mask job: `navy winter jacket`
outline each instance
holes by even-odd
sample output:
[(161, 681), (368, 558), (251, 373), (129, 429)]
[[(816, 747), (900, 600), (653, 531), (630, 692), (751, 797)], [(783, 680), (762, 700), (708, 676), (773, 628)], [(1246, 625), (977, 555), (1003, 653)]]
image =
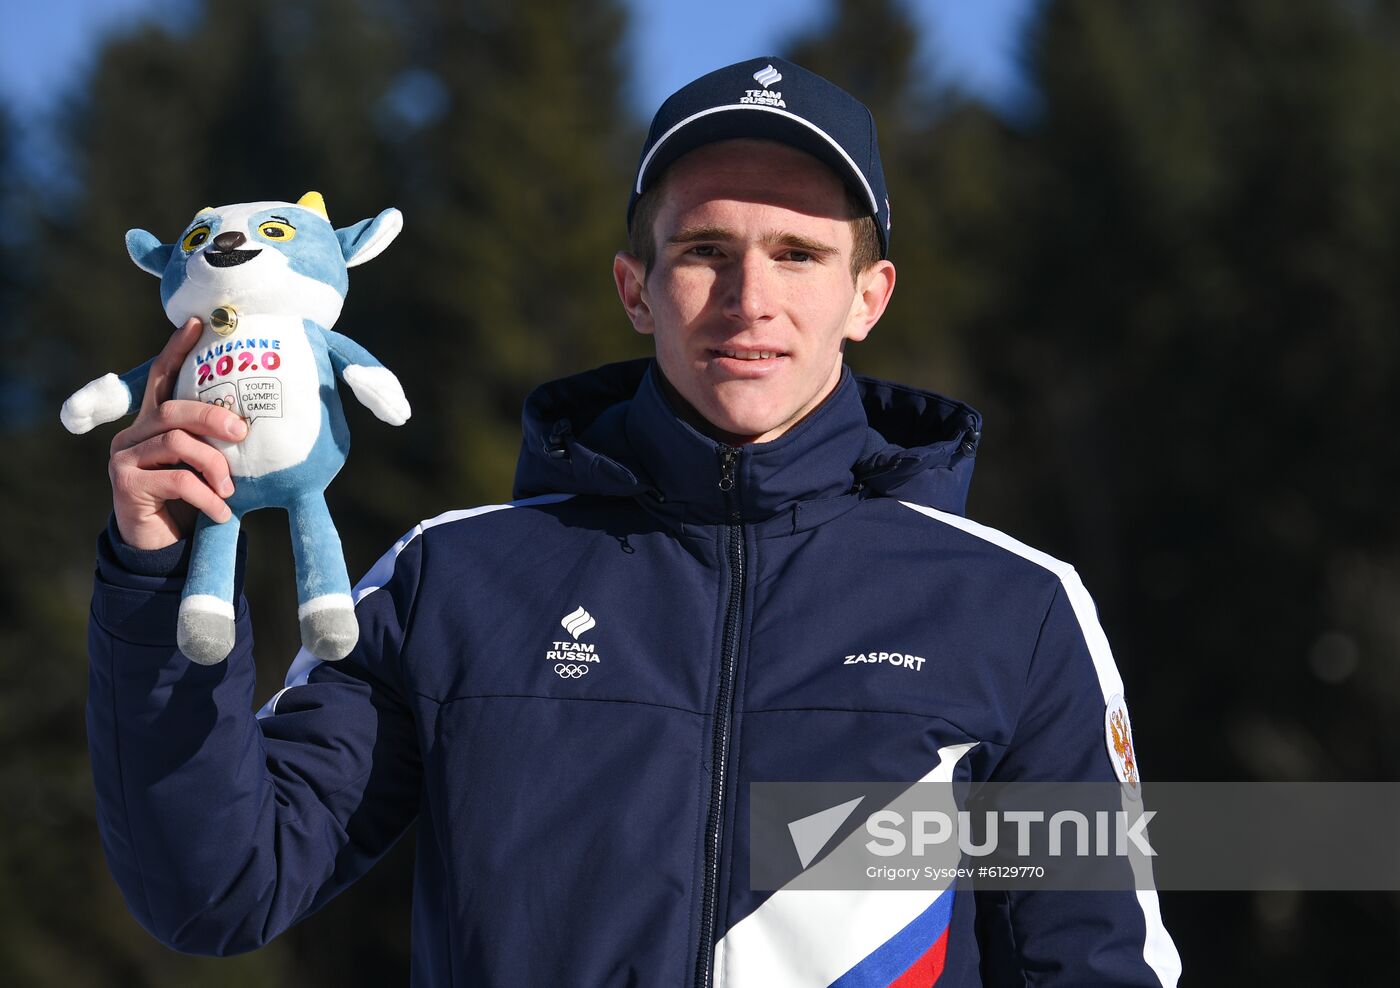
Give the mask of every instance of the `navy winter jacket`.
[(104, 534), (93, 601), (88, 725), (101, 835), (111, 869), (140, 923), (174, 949), (222, 955), (257, 947), (331, 899), (419, 820), (412, 931), (415, 986), (652, 986), (1173, 985), (1180, 966), (1152, 892), (757, 892), (749, 890), (748, 783), (756, 781), (1115, 779), (1104, 737), (1105, 704), (1123, 687), (1088, 597), (1073, 568), (962, 516), (981, 420), (962, 402), (844, 372), (836, 391), (799, 425), (772, 443), (725, 448), (682, 422), (659, 390), (652, 362), (641, 359), (543, 385), (529, 399), (514, 503), (450, 512), (415, 527), (374, 566), (355, 591), (361, 641), (341, 663), (296, 657), (284, 688), (255, 716), (248, 607), (240, 601), (238, 645), (224, 664), (192, 665), (174, 646), (180, 577), (167, 574), (180, 549), (141, 554)]

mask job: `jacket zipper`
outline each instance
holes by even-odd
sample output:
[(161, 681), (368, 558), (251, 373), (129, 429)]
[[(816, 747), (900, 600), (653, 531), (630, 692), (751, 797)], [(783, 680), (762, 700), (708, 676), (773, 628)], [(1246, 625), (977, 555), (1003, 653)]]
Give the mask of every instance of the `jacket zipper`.
[(745, 580), (742, 521), (735, 476), (739, 450), (732, 447), (720, 447), (720, 489), (726, 496), (728, 515), (726, 552), (729, 576), (729, 595), (724, 624), (719, 687), (716, 702), (712, 750), (712, 783), (705, 839), (705, 880), (702, 904), (700, 937), (696, 968), (695, 988), (708, 988), (711, 982), (716, 920), (720, 857), (719, 853), (723, 817), (729, 734), (732, 716), (734, 679), (739, 640), (739, 620)]

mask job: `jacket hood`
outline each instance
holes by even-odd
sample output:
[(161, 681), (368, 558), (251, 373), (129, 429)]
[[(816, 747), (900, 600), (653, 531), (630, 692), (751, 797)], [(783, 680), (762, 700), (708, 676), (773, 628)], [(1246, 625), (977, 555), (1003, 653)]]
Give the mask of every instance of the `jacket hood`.
[[(798, 425), (772, 442), (738, 447), (738, 489), (744, 521), (758, 521), (792, 508), (851, 495), (891, 495), (962, 515), (981, 432), (981, 415), (965, 403), (935, 393), (854, 374), (847, 366), (834, 392)], [(644, 497), (658, 504), (685, 505), (688, 520), (719, 520), (735, 507), (718, 485), (724, 445), (700, 433), (677, 415), (659, 387), (653, 357), (611, 364), (544, 384), (528, 395), (523, 412), (523, 441), (513, 490), (517, 499), (549, 493)]]

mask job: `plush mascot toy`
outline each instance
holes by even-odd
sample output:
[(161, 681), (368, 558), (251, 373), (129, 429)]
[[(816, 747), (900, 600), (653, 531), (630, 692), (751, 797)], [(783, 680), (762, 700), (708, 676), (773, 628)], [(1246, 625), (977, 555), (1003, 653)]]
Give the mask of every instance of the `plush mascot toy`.
[[(360, 345), (332, 330), (348, 288), (347, 269), (376, 257), (399, 234), (403, 218), (395, 208), (340, 230), (331, 226), (321, 194), (309, 192), (296, 203), (256, 202), (201, 209), (174, 244), (163, 244), (147, 230), (129, 230), (125, 244), (136, 265), (161, 279), (161, 299), (167, 316), (177, 328), (194, 315), (203, 321), (203, 334), (180, 370), (173, 397), (220, 404), (244, 418), (249, 430), (242, 442), (209, 441), (227, 457), (236, 489), (228, 501), (233, 517), (223, 524), (198, 515), (176, 636), (182, 652), (195, 663), (214, 664), (228, 656), (234, 641), (233, 590), (236, 546), (242, 515), (257, 508), (282, 507), (289, 513), (297, 580), (301, 636), (306, 649), (323, 660), (340, 660), (354, 647), (359, 633), (340, 541), (323, 493), (345, 461), (350, 438), (336, 387), (337, 374), (380, 420), (401, 426), (411, 410), (397, 377)], [(60, 418), (67, 429), (78, 434), (132, 412), (140, 405), (151, 361), (120, 376), (110, 373), (87, 384), (64, 403)]]

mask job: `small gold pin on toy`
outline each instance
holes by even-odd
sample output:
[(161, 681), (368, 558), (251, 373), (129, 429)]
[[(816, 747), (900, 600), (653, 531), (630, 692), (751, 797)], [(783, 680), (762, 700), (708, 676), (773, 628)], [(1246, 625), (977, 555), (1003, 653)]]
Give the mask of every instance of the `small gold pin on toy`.
[(212, 329), (220, 336), (227, 336), (235, 331), (238, 319), (236, 311), (230, 306), (221, 306), (213, 309), (210, 315), (210, 321)]

